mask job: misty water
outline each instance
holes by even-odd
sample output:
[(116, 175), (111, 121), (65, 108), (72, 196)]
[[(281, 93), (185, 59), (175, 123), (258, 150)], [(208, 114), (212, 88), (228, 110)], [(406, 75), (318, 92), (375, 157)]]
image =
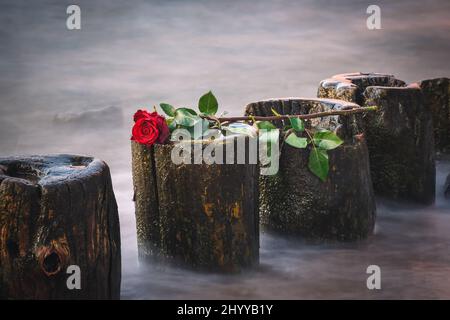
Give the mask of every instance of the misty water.
[[(77, 1), (82, 9), (82, 29), (78, 32), (65, 30), (66, 5), (58, 1), (1, 1), (0, 14), (0, 155), (58, 153), (88, 154), (105, 160), (110, 166), (120, 217), (122, 241), (122, 299), (269, 298), (283, 299), (344, 298), (450, 298), (450, 201), (443, 198), (444, 177), (450, 173), (450, 160), (440, 160), (437, 164), (437, 196), (435, 205), (425, 207), (379, 200), (375, 234), (366, 240), (356, 243), (316, 245), (265, 233), (261, 237), (261, 262), (259, 267), (240, 275), (222, 275), (198, 273), (176, 268), (138, 263), (131, 172), (130, 134), (133, 112), (142, 106), (151, 109), (153, 105), (164, 101), (179, 106), (195, 106), (198, 96), (211, 89), (218, 97), (221, 108), (233, 115), (242, 114), (245, 103), (266, 98), (290, 96), (314, 97), (320, 80), (337, 73), (356, 71), (391, 73), (408, 82), (439, 76), (449, 76), (450, 26), (448, 1), (381, 1), (383, 29), (373, 32), (366, 29), (366, 4), (360, 1), (334, 2), (321, 0), (237, 1)], [(366, 289), (366, 267), (372, 264), (380, 265), (382, 272), (382, 291)]]

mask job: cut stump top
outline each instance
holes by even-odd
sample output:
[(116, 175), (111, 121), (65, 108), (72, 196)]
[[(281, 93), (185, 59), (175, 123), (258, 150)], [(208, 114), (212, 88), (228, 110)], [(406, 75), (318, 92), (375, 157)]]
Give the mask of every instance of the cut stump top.
[(107, 165), (104, 161), (92, 157), (79, 155), (62, 154), (60, 155), (43, 155), (0, 157), (0, 183), (6, 179), (12, 179), (16, 182), (27, 184), (46, 186), (63, 182), (69, 179), (81, 179), (101, 173)]

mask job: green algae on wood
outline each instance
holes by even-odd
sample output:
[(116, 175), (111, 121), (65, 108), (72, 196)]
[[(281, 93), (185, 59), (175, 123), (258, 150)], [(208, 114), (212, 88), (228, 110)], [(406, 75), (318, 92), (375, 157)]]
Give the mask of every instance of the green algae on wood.
[(132, 143), (132, 162), (133, 182), (135, 206), (136, 226), (137, 230), (138, 252), (139, 256), (144, 258), (152, 256), (155, 257), (159, 254), (160, 242), (159, 211), (156, 184), (154, 152), (154, 147), (148, 148), (138, 143)]
[(371, 173), (376, 194), (389, 198), (409, 200), (425, 204), (434, 203), (435, 190), (434, 134), (431, 114), (428, 110), (422, 91), (418, 88), (412, 87), (407, 87), (405, 83), (391, 75), (372, 73), (339, 74), (321, 82), (318, 91), (318, 96), (322, 98), (340, 98), (347, 101), (358, 103), (363, 107), (378, 106), (378, 112), (369, 114), (363, 117), (363, 127), (369, 150)]
[[(365, 238), (373, 232), (376, 214), (371, 178), (369, 170), (368, 152), (364, 136), (359, 135), (361, 115), (335, 116), (313, 119), (306, 123), (309, 128), (319, 128), (331, 130), (344, 140), (344, 144), (330, 152), (330, 171), (327, 179), (324, 183), (308, 170), (308, 160), (309, 150), (292, 148), (285, 143), (281, 152), (278, 174), (268, 176), (260, 176), (260, 212), (261, 224), (267, 229), (286, 234), (296, 235), (315, 240), (355, 240)], [(268, 100), (247, 104), (246, 114), (255, 116), (270, 115), (272, 108), (281, 114), (305, 114), (336, 109), (359, 108), (356, 104), (330, 99), (310, 99), (291, 98)], [(276, 124), (280, 127), (287, 124), (282, 121)]]
[[(170, 156), (174, 145), (155, 145), (148, 147), (132, 141), (133, 157), (133, 176), (135, 193), (137, 228), (144, 231), (138, 232), (140, 257), (158, 258), (162, 261), (199, 270), (218, 272), (238, 272), (259, 263), (258, 178), (259, 173), (257, 164), (174, 164)], [(141, 164), (144, 159), (150, 163)], [(201, 148), (207, 146), (206, 141)]]

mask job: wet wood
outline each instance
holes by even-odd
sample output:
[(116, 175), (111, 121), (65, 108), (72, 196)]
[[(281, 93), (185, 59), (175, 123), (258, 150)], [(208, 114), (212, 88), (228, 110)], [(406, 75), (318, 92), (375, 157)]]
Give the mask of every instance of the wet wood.
[[(281, 152), (279, 172), (275, 175), (269, 176), (260, 176), (260, 208), (261, 224), (267, 229), (286, 234), (297, 235), (314, 240), (355, 240), (365, 238), (373, 232), (376, 210), (369, 167), (368, 152), (365, 140), (363, 135), (359, 135), (360, 115), (353, 115), (345, 117), (334, 116), (311, 120), (306, 123), (311, 128), (322, 128), (334, 131), (344, 140), (344, 144), (338, 148), (329, 152), (330, 160), (330, 171), (327, 181), (323, 182), (308, 170), (308, 160), (309, 150), (293, 148), (285, 144)], [(359, 107), (354, 104), (336, 100), (316, 99), (297, 99), (293, 98), (258, 102), (249, 104), (246, 108), (246, 115), (264, 115), (271, 114), (272, 107), (282, 114), (305, 114), (330, 110), (339, 110)], [(278, 123), (279, 128), (288, 122)]]
[(135, 208), (138, 248), (138, 253), (140, 258), (154, 257), (158, 256), (160, 252), (160, 237), (159, 208), (156, 184), (156, 177), (154, 151), (153, 147), (148, 148), (138, 143), (132, 143), (132, 163), (133, 181)]
[(446, 179), (446, 181), (444, 185), (444, 194), (445, 198), (450, 199), (450, 174), (449, 174)]
[(379, 195), (390, 198), (407, 200), (427, 204), (433, 203), (435, 196), (435, 174), (434, 141), (432, 118), (424, 100), (424, 96), (419, 88), (411, 87), (406, 87), (404, 82), (390, 75), (374, 74), (348, 74), (335, 76), (321, 82), (318, 93), (319, 97), (332, 98), (339, 97), (347, 101), (356, 102), (364, 107), (377, 106), (379, 110), (375, 113), (369, 113), (363, 118), (364, 131), (366, 135), (369, 152), (371, 171), (375, 192)]
[[(105, 163), (94, 158), (68, 155), (46, 156), (0, 158), (0, 297), (8, 299), (118, 299), (120, 295), (121, 270), (120, 233), (117, 207), (112, 187), (109, 169)], [(80, 266), (81, 289), (68, 290), (67, 280), (70, 275), (65, 272), (70, 265)]]
[(172, 145), (155, 145), (151, 148), (132, 142), (133, 172), (140, 257), (157, 258), (162, 261), (199, 270), (218, 272), (238, 272), (259, 263), (258, 185), (258, 169), (256, 164), (174, 164), (171, 158)]
[(339, 74), (327, 79), (321, 81), (318, 90), (318, 98), (325, 98), (340, 99), (342, 100), (356, 103), (363, 106), (365, 101), (364, 93), (367, 88), (373, 86), (396, 87), (403, 87), (407, 84), (403, 81), (395, 78), (393, 75), (376, 73), (349, 73), (345, 74)]
[(434, 128), (434, 134), (436, 151), (446, 153), (450, 153), (450, 80), (447, 78), (438, 78), (434, 79), (423, 80), (417, 83), (410, 85), (411, 87), (418, 86), (423, 92), (425, 104), (432, 115)]

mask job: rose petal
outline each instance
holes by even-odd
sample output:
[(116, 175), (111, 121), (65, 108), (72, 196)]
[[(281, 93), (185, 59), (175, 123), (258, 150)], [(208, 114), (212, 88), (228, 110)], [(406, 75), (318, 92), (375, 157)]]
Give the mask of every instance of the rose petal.
[(134, 119), (135, 123), (136, 122), (140, 119), (144, 118), (148, 118), (150, 117), (150, 113), (149, 115), (148, 111), (144, 110), (138, 110), (134, 115), (133, 119)]

